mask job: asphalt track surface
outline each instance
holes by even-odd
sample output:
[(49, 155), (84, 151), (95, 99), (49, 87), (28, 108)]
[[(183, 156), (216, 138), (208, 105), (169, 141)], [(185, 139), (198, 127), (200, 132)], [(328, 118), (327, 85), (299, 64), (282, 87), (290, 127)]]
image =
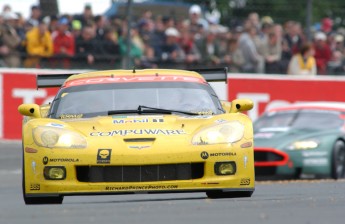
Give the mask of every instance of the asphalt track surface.
[(111, 223), (115, 224), (122, 223), (136, 223), (147, 224), (162, 223), (166, 224), (186, 223), (191, 224), (210, 223), (219, 224), (240, 223), (305, 224), (322, 224), (345, 223), (345, 180), (313, 180), (268, 182), (257, 182), (255, 192), (251, 198), (229, 199), (221, 199), (213, 200), (206, 198), (205, 193), (161, 194), (147, 194), (100, 196), (77, 196), (65, 197), (63, 205), (35, 205), (27, 206), (23, 203), (21, 188), (21, 143), (17, 141), (0, 141), (0, 224), (35, 224), (42, 223), (46, 224), (89, 223)]

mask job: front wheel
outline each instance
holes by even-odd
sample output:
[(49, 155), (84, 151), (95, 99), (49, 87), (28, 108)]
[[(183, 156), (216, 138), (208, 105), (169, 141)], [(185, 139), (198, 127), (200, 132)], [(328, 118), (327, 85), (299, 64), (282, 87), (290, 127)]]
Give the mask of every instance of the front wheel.
[(247, 197), (251, 197), (254, 191), (236, 191), (232, 192), (214, 191), (208, 191), (210, 192), (206, 192), (207, 197), (212, 199), (227, 198), (238, 198)]
[(335, 142), (332, 153), (332, 170), (331, 177), (335, 179), (345, 178), (345, 144), (343, 141), (339, 140)]

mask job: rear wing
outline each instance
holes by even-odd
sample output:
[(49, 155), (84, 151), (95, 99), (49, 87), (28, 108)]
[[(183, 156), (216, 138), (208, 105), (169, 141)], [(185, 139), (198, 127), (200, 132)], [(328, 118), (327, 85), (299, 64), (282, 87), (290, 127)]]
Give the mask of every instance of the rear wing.
[(194, 71), (198, 73), (203, 76), (204, 79), (208, 82), (223, 82), (227, 83), (227, 80), (228, 68), (226, 67), (222, 68), (215, 68), (199, 69), (191, 70), (189, 71)]
[[(36, 80), (37, 89), (38, 88), (60, 87), (61, 87), (67, 78), (71, 76), (72, 75), (77, 74), (79, 73), (73, 73), (69, 74), (51, 74), (37, 75)], [(223, 68), (219, 68), (201, 69), (189, 70), (197, 72), (204, 77), (204, 79), (208, 82), (223, 82), (227, 83), (227, 77), (228, 69), (229, 68), (225, 67)]]
[(57, 87), (61, 87), (67, 78), (76, 73), (72, 73), (70, 74), (53, 74), (37, 75), (36, 80), (37, 89), (38, 88), (42, 88)]

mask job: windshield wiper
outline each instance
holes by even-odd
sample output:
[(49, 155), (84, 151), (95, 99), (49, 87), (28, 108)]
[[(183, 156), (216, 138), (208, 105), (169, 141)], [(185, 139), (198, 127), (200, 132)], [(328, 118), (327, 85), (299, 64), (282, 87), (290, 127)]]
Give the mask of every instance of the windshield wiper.
[(179, 113), (189, 115), (199, 115), (199, 114), (186, 111), (172, 110), (159, 108), (149, 107), (141, 105), (140, 104), (136, 110), (118, 110), (108, 111), (108, 115), (123, 114), (129, 114), (133, 113), (142, 114), (151, 114), (149, 113), (158, 114), (168, 114)]

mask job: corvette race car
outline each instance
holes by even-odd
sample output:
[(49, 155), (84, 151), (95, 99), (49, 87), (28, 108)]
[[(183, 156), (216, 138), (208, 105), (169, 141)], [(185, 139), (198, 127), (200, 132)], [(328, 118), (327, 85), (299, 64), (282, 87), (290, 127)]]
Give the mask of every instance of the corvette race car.
[(250, 197), (254, 190), (253, 130), (251, 120), (240, 111), (250, 110), (253, 106), (252, 101), (247, 99), (236, 99), (231, 102), (221, 102), (207, 81), (227, 81), (227, 68), (220, 70), (200, 70), (200, 74), (194, 71), (153, 69), (141, 70), (118, 70), (100, 71), (71, 75), (37, 75), (37, 87), (61, 87), (54, 99), (49, 105), (23, 104), (17, 109), (24, 116), (22, 132), (23, 154), (23, 194), (25, 204), (62, 203), (64, 196), (75, 195), (149, 193), (190, 192), (205, 192), (211, 198), (234, 197)]
[(345, 178), (345, 103), (325, 102), (316, 102), (314, 103), (300, 103), (271, 109), (254, 122), (254, 131), (255, 147), (254, 152), (256, 177), (260, 179), (265, 178), (273, 179), (292, 178), (335, 178), (333, 179)]

